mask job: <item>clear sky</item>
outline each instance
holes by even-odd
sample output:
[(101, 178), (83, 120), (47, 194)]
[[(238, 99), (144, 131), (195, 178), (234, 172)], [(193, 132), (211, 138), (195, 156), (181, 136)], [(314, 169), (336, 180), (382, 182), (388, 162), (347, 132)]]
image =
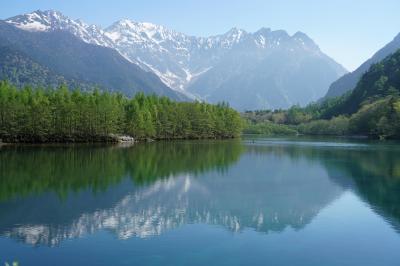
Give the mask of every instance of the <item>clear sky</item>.
[(80, 18), (86, 22), (95, 24), (105, 27), (117, 20), (127, 18), (138, 21), (156, 23), (190, 35), (205, 36), (223, 33), (234, 27), (242, 28), (248, 31), (255, 31), (262, 27), (268, 27), (274, 30), (283, 29), (292, 34), (298, 31), (303, 31), (315, 41), (323, 51), (350, 70), (354, 69), (384, 45), (393, 39), (400, 31), (400, 0), (275, 0), (171, 0), (62, 0), (1, 0), (0, 17), (2, 19), (39, 9), (55, 9), (74, 19)]

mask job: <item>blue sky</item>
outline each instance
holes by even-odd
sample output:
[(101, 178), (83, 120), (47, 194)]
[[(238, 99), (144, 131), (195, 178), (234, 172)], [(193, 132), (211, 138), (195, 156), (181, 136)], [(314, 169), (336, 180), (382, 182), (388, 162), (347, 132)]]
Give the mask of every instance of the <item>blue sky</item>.
[(80, 18), (85, 21), (103, 26), (107, 26), (118, 19), (129, 18), (133, 20), (160, 24), (191, 35), (207, 36), (225, 32), (234, 26), (249, 31), (255, 31), (262, 27), (287, 30), (291, 35), (297, 31), (302, 31), (309, 35), (320, 47), (323, 51), (350, 70), (354, 69), (380, 48), (394, 38), (400, 31), (400, 0), (281, 0), (277, 1), (263, 0), (201, 0), (196, 1), (184, 0), (146, 0), (140, 1), (130, 0), (30, 0), (1, 0), (0, 19), (39, 9), (55, 9), (72, 18)]

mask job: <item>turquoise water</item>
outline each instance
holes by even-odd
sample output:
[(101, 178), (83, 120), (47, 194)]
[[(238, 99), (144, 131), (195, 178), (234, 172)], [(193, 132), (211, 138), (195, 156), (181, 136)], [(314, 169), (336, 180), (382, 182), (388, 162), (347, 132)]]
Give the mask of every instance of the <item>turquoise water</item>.
[(339, 139), (277, 139), (248, 137), (242, 140), (158, 142), (127, 147), (107, 146), (46, 146), (4, 147), (0, 148), (0, 265), (7, 261), (19, 261), (20, 265), (262, 265), (400, 265), (400, 147), (397, 143)]

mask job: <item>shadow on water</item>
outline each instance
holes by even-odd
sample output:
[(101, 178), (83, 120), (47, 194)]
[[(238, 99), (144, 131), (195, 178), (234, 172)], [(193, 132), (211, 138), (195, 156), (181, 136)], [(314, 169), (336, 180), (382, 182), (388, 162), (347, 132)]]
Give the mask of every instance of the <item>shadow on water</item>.
[(221, 226), (233, 232), (238, 232), (248, 227), (263, 233), (280, 232), (288, 228), (300, 230), (310, 223), (319, 212), (338, 198), (347, 190), (353, 190), (378, 213), (398, 229), (400, 220), (400, 151), (396, 146), (371, 144), (363, 141), (335, 142), (304, 140), (300, 141), (259, 139), (255, 142), (249, 141), (235, 141), (163, 142), (137, 145), (129, 148), (97, 146), (53, 147), (3, 147), (0, 152), (0, 234), (34, 245), (56, 245), (65, 239), (83, 236), (103, 229), (111, 232), (121, 239), (159, 235), (168, 230), (186, 224), (201, 223)]

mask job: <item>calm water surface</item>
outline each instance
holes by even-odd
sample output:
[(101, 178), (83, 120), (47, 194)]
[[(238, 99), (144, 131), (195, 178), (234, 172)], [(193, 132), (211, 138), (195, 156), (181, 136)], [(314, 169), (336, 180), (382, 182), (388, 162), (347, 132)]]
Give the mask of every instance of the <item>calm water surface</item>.
[(132, 147), (96, 146), (0, 147), (0, 266), (6, 261), (19, 261), (21, 265), (207, 265), (341, 265), (378, 265), (400, 265), (400, 145), (392, 142), (371, 142), (358, 140), (288, 139), (248, 138), (241, 140), (217, 141), (184, 141), (141, 144)]

